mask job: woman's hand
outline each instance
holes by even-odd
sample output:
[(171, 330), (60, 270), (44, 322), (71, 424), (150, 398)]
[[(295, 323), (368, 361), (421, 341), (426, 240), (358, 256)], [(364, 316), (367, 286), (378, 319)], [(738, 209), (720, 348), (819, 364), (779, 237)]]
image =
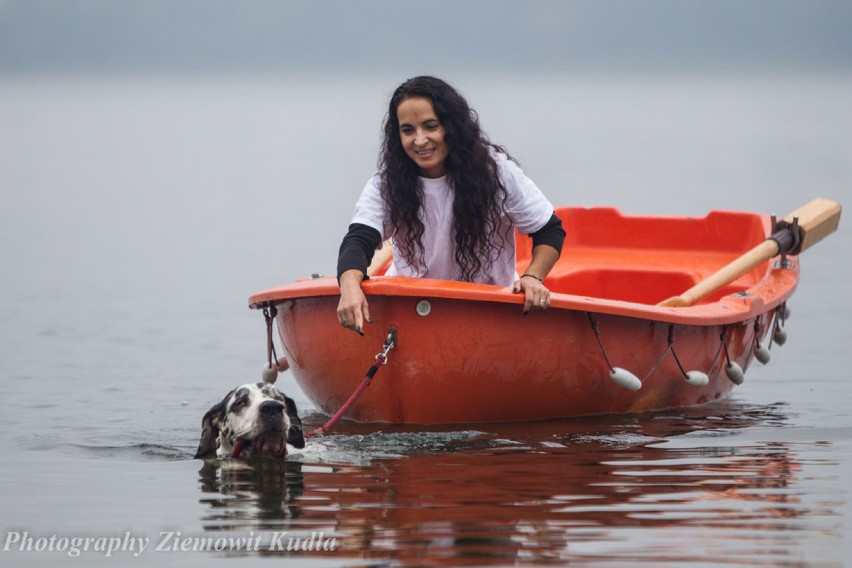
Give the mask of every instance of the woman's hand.
[(530, 310), (546, 310), (550, 305), (550, 292), (537, 277), (529, 274), (526, 274), (516, 281), (513, 287), (513, 292), (518, 293), (524, 293), (525, 297), (523, 308), (524, 315), (528, 314)]
[(372, 323), (369, 312), (369, 308), (366, 297), (361, 288), (361, 282), (364, 276), (361, 271), (353, 269), (342, 273), (339, 280), (340, 290), (340, 299), (337, 310), (338, 320), (342, 326), (364, 335), (363, 328), (364, 322)]
[(533, 248), (530, 263), (526, 271), (519, 280), (514, 283), (513, 289), (514, 293), (525, 293), (523, 312), (525, 316), (531, 310), (546, 310), (550, 305), (550, 291), (543, 285), (543, 279), (552, 269), (559, 257), (560, 253), (550, 245), (542, 244)]

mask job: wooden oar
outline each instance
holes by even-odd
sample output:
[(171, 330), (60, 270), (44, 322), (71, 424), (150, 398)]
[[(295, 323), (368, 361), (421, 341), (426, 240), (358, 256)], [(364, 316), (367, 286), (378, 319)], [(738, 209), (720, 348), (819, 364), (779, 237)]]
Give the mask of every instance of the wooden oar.
[(663, 307), (687, 307), (693, 305), (703, 298), (735, 280), (764, 262), (781, 253), (799, 254), (834, 232), (838, 227), (841, 214), (841, 205), (834, 201), (822, 198), (817, 198), (788, 215), (779, 225), (780, 229), (766, 240), (679, 296), (671, 297), (657, 305)]
[(367, 271), (367, 276), (372, 276), (386, 265), (392, 258), (392, 239), (389, 239), (383, 243), (381, 248), (375, 252)]

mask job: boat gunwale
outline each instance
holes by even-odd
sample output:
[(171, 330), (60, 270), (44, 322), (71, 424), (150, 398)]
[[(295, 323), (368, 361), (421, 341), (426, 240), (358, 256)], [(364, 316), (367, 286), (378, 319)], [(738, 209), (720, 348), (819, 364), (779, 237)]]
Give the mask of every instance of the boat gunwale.
[[(687, 307), (664, 307), (625, 301), (552, 292), (550, 310), (579, 311), (612, 315), (684, 325), (711, 326), (740, 323), (758, 316), (782, 304), (794, 293), (798, 279), (798, 263), (794, 257), (787, 257), (793, 266), (782, 269), (770, 269), (762, 279), (745, 291), (727, 295), (713, 302)], [(366, 296), (434, 298), (521, 305), (524, 300), (523, 296), (512, 292), (511, 288), (493, 285), (422, 278), (376, 276), (361, 283)], [(268, 289), (249, 297), (249, 308), (260, 309), (270, 304), (278, 304), (291, 300), (339, 295), (339, 287), (333, 276), (297, 280), (293, 283)]]

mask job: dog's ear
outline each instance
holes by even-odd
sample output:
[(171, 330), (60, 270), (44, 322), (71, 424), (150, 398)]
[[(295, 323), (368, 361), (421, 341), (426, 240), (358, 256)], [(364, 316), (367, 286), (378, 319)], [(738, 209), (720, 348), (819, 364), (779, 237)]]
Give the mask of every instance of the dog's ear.
[(194, 459), (208, 459), (217, 457), (217, 444), (220, 426), (224, 417), (225, 409), (227, 398), (210, 408), (204, 416), (202, 422), (202, 431), (199, 443)]
[(294, 447), (300, 449), (305, 447), (302, 423), (298, 415), (296, 406), (294, 401), (288, 397), (285, 396), (285, 405), (287, 414), (289, 418), (290, 424), (287, 435), (287, 442)]

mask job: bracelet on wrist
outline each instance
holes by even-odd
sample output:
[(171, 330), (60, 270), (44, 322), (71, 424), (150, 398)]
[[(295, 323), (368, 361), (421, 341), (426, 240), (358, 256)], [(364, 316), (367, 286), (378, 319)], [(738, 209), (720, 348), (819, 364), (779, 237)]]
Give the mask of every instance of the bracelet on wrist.
[(539, 282), (543, 282), (543, 280), (542, 278), (532, 274), (528, 273), (524, 273), (521, 277), (521, 278), (526, 277), (531, 277), (539, 281)]

